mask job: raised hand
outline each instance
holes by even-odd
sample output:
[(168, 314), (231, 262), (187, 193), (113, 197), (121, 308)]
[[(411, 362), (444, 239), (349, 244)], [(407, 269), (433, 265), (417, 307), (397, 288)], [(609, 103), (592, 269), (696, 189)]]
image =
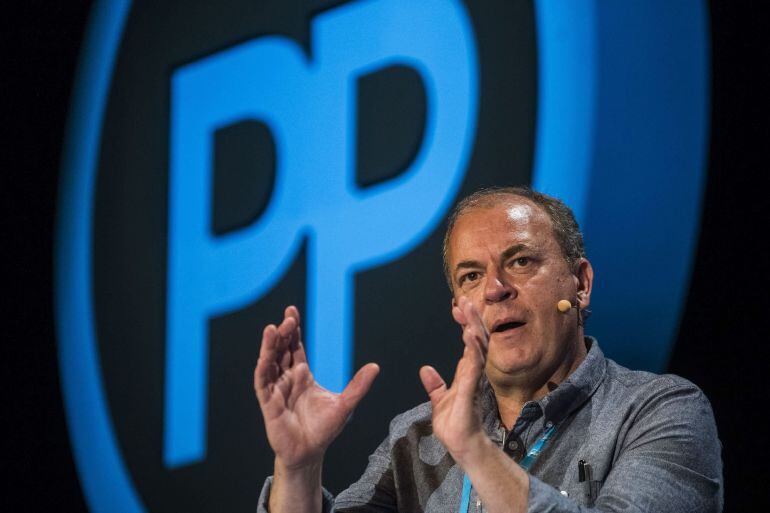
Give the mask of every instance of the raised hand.
[(269, 442), (276, 455), (276, 459), (287, 471), (320, 464), (326, 449), (341, 431), (354, 408), (368, 391), (380, 368), (376, 364), (370, 363), (361, 368), (341, 394), (332, 393), (316, 383), (309, 369), (301, 337), (299, 312), (295, 306), (289, 306), (285, 311), (284, 318), (279, 326), (269, 325), (264, 329), (259, 358), (254, 373), (254, 387), (264, 419)]
[(454, 459), (462, 464), (468, 451), (471, 451), (486, 438), (482, 428), (479, 407), (476, 398), (486, 359), (489, 335), (478, 312), (469, 300), (462, 296), (457, 305), (452, 308), (453, 317), (463, 328), (463, 341), (465, 345), (463, 355), (458, 363), (452, 384), (449, 388), (434, 367), (427, 366), (420, 368), (420, 378), (432, 404), (432, 423), (434, 433), (447, 448)]

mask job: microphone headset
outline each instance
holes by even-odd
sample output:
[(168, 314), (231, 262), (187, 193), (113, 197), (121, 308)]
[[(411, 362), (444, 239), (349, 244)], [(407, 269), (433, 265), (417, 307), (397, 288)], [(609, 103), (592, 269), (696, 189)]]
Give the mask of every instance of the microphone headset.
[(556, 307), (558, 311), (564, 314), (568, 313), (572, 308), (576, 309), (578, 316), (578, 323), (581, 327), (583, 325), (585, 320), (591, 315), (591, 311), (587, 309), (580, 309), (577, 303), (573, 304), (570, 300), (562, 299), (557, 302)]

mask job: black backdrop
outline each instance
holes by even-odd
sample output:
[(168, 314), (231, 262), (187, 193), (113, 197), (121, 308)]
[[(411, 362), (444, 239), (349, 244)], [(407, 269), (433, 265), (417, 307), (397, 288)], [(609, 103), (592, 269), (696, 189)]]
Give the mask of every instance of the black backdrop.
[[(769, 285), (765, 233), (766, 222), (765, 175), (770, 165), (770, 114), (764, 104), (770, 85), (770, 37), (766, 30), (768, 19), (763, 2), (711, 2), (712, 52), (712, 104), (708, 178), (698, 250), (687, 304), (669, 370), (698, 383), (713, 402), (724, 450), (727, 512), (763, 511), (768, 509), (766, 458), (768, 448), (763, 412), (767, 366), (765, 297)], [(42, 2), (30, 2), (15, 10), (6, 9), (1, 24), (3, 74), (0, 83), (3, 110), (2, 143), (3, 266), (4, 270), (2, 372), (4, 384), (2, 409), (3, 443), (2, 463), (4, 491), (0, 497), (0, 505), (27, 511), (86, 511), (68, 441), (59, 386), (52, 304), (53, 232), (61, 148), (73, 76), (90, 3), (70, 2), (65, 6)]]

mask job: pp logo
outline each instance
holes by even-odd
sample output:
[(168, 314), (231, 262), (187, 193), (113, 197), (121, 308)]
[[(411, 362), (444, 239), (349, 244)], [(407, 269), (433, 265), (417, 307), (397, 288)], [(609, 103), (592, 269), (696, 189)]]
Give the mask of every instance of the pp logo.
[[(307, 57), (297, 43), (282, 37), (264, 37), (190, 64), (173, 74), (172, 103), (167, 332), (165, 458), (170, 466), (201, 459), (205, 454), (207, 319), (257, 300), (279, 280), (293, 259), (304, 236), (309, 237), (307, 341), (310, 361), (317, 380), (332, 391), (341, 391), (351, 374), (353, 279), (355, 272), (384, 263), (407, 252), (431, 232), (452, 201), (464, 175), (475, 132), (477, 93), (477, 67), (474, 37), (463, 7), (452, 1), (410, 2), (406, 1), (357, 2), (317, 16), (312, 23), (312, 57)], [(408, 170), (397, 178), (367, 189), (356, 188), (354, 179), (355, 117), (354, 87), (357, 77), (397, 63), (418, 71), (428, 99), (426, 129), (419, 153)], [(244, 119), (259, 118), (270, 127), (277, 145), (278, 177), (267, 211), (256, 223), (235, 233), (215, 238), (209, 231), (213, 130)], [(399, 28), (399, 38), (382, 28), (385, 18)]]

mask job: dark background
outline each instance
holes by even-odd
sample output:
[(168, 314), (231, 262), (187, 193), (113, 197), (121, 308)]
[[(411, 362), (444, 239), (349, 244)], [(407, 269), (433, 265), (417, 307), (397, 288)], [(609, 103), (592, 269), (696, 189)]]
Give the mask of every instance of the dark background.
[[(770, 89), (770, 39), (765, 2), (722, 2), (710, 2), (712, 35), (712, 105), (708, 181), (702, 218), (702, 226), (690, 292), (669, 370), (700, 384), (713, 404), (724, 448), (727, 512), (762, 511), (770, 509), (765, 458), (770, 448), (764, 428), (767, 362), (765, 296), (770, 284), (765, 239), (768, 220), (765, 176), (770, 166), (770, 118), (765, 99)], [(0, 456), (4, 491), (0, 496), (0, 507), (31, 511), (86, 511), (67, 437), (60, 391), (52, 306), (53, 233), (60, 155), (75, 66), (90, 6), (88, 2), (69, 2), (64, 6), (46, 2), (28, 2), (14, 10), (5, 9), (0, 34), (3, 70), (0, 86), (3, 113), (0, 178), (3, 212), (3, 286), (2, 401), (3, 452)]]

